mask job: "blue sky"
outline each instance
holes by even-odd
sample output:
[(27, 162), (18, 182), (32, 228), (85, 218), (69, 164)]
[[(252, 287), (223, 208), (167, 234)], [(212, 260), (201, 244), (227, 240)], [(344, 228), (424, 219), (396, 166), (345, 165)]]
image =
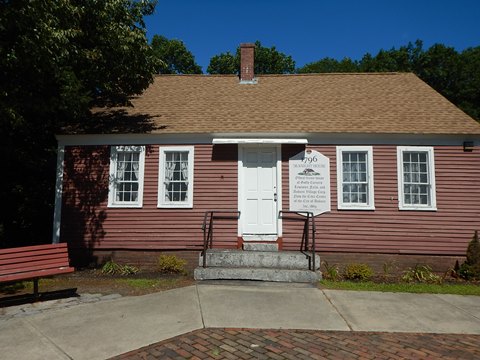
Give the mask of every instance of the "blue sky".
[(228, 51), (234, 52), (239, 43), (260, 40), (263, 46), (275, 46), (280, 51), (292, 56), (298, 67), (325, 57), (360, 59), (364, 53), (369, 52), (375, 55), (381, 48), (389, 49), (393, 46), (398, 47), (419, 39), (424, 40), (424, 49), (435, 43), (442, 43), (461, 51), (466, 48), (480, 45), (480, 0), (399, 0), (395, 1), (381, 0), (336, 0), (325, 1), (319, 0), (256, 0), (179, 0), (173, 1), (159, 0), (155, 14), (146, 18), (147, 34), (149, 40), (155, 33), (184, 41), (188, 48), (194, 55), (197, 62), (205, 72), (211, 57), (220, 53)]

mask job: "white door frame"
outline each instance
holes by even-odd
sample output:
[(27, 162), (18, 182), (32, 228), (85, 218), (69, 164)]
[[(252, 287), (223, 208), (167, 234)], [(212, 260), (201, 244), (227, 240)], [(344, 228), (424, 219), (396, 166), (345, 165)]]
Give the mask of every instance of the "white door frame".
[(276, 241), (278, 237), (282, 237), (282, 219), (277, 215), (282, 209), (282, 172), (281, 149), (281, 144), (239, 144), (238, 147), (238, 209), (241, 213), (238, 223), (238, 237), (243, 237), (243, 220), (245, 217), (244, 213), (245, 203), (245, 194), (244, 187), (245, 183), (244, 178), (243, 164), (244, 150), (247, 147), (273, 147), (276, 151), (276, 162), (277, 194), (277, 210), (275, 216), (277, 220), (277, 234), (273, 237), (260, 237), (256, 238), (253, 236), (243, 240), (253, 240)]

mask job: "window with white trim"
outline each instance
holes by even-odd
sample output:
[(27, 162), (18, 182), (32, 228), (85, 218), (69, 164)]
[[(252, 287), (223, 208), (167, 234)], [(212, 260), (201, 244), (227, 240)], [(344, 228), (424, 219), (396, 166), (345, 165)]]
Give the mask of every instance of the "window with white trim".
[(397, 149), (398, 189), (399, 205), (400, 210), (436, 210), (435, 172), (434, 169), (434, 152), (433, 147), (411, 147), (399, 146)]
[(145, 146), (111, 146), (109, 189), (108, 207), (142, 207), (143, 197), (143, 184), (145, 156)]
[(337, 191), (338, 209), (365, 210), (374, 210), (374, 198), (373, 163), (373, 151), (371, 146), (337, 146)]
[(174, 146), (172, 147), (160, 147), (159, 152), (159, 172), (158, 207), (167, 208), (189, 208), (193, 207), (193, 188), (194, 146), (179, 147)]

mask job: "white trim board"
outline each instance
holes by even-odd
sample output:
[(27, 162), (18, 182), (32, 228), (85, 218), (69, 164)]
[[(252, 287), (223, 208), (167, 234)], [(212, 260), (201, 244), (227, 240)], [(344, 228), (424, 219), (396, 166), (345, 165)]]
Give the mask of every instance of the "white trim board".
[(248, 141), (253, 143), (260, 140), (275, 143), (289, 143), (300, 140), (312, 145), (422, 145), (426, 146), (439, 145), (463, 145), (463, 141), (473, 141), (475, 146), (480, 146), (480, 135), (443, 135), (399, 134), (357, 134), (323, 133), (293, 133), (289, 134), (281, 133), (214, 133), (210, 134), (202, 133), (190, 134), (103, 134), (81, 135), (56, 135), (59, 146), (104, 145), (141, 145), (204, 144), (211, 144), (215, 139), (222, 140)]
[(52, 243), (55, 244), (60, 243), (61, 216), (62, 208), (63, 182), (64, 164), (64, 160), (65, 150), (64, 146), (58, 146), (57, 151), (56, 179), (55, 190), (55, 201), (54, 205), (53, 226)]
[(308, 139), (288, 139), (266, 138), (215, 138), (212, 140), (212, 144), (270, 144), (308, 144)]

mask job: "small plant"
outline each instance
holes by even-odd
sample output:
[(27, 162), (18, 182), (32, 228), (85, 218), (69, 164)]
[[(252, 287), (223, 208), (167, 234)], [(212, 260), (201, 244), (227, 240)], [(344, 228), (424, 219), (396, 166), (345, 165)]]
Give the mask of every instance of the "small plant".
[(102, 267), (101, 272), (104, 274), (112, 275), (117, 274), (120, 272), (120, 265), (116, 263), (112, 260), (108, 260)]
[(103, 266), (101, 270), (102, 274), (115, 275), (129, 275), (136, 274), (139, 270), (139, 269), (133, 266), (129, 265), (121, 265), (116, 263), (112, 260), (108, 260)]
[(373, 275), (373, 271), (371, 267), (370, 266), (366, 264), (357, 263), (347, 264), (344, 270), (344, 277), (348, 280), (365, 281), (369, 280)]
[(480, 279), (480, 244), (477, 231), (475, 231), (474, 235), (468, 246), (466, 256), (466, 261), (459, 267), (458, 274), (463, 278), (467, 280), (476, 279)]
[(339, 273), (338, 264), (328, 265), (330, 264), (326, 261), (323, 261), (322, 263), (325, 269), (325, 272), (322, 273), (323, 277), (326, 279), (334, 281), (337, 281), (339, 277)]
[(384, 278), (388, 278), (396, 268), (394, 261), (388, 261), (384, 263), (383, 263), (382, 267), (383, 271), (383, 274)]
[(431, 268), (427, 265), (421, 265), (417, 264), (414, 268), (410, 268), (404, 272), (403, 277), (402, 275), (402, 280), (406, 282), (435, 283), (441, 283), (441, 277), (433, 273)]
[(174, 255), (160, 255), (158, 259), (158, 267), (159, 271), (163, 273), (167, 273), (186, 274), (185, 264), (186, 266), (186, 260), (179, 258)]
[(139, 272), (139, 270), (137, 267), (130, 265), (123, 265), (121, 266), (122, 268), (120, 274), (121, 275), (133, 275)]

